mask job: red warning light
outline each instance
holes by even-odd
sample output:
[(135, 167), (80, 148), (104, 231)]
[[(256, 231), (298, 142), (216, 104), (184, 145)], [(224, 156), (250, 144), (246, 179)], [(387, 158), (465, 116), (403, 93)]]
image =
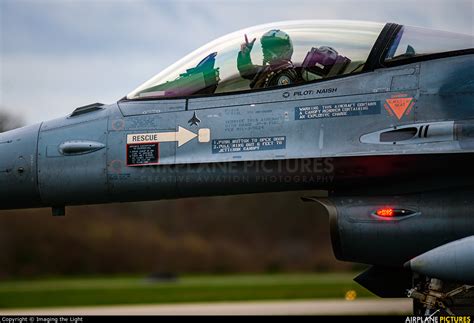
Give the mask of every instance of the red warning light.
[(392, 217), (396, 214), (394, 214), (394, 209), (390, 208), (381, 208), (376, 211), (376, 213), (378, 216), (387, 217)]

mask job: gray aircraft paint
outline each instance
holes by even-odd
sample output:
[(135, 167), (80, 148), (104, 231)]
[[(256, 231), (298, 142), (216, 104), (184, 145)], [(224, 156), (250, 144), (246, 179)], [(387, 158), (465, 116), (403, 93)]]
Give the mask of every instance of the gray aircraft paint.
[[(323, 189), (329, 192), (328, 200), (309, 199), (323, 204), (329, 213), (334, 251), (338, 259), (403, 269), (404, 263), (421, 254), (437, 263), (452, 252), (452, 241), (474, 235), (472, 189), (474, 174), (474, 53), (464, 53), (447, 57), (438, 57), (393, 67), (379, 67), (372, 71), (295, 86), (212, 96), (140, 101), (122, 100), (114, 104), (95, 107), (91, 110), (0, 134), (0, 209), (47, 207), (59, 208), (70, 205), (151, 200), (182, 197), (309, 189)], [(471, 265), (459, 267), (452, 276), (447, 268), (421, 268), (420, 272), (472, 281)], [(411, 215), (384, 219), (374, 216), (375, 209), (387, 205), (409, 211)], [(463, 241), (461, 253), (467, 254), (472, 248), (472, 239)], [(418, 260), (413, 260), (414, 268), (420, 268)]]
[(470, 236), (465, 238), (453, 241), (422, 254), (418, 256), (406, 263), (407, 267), (415, 272), (421, 273), (431, 277), (436, 277), (450, 281), (462, 281), (470, 284), (474, 284), (474, 260), (473, 256), (474, 252), (474, 236)]

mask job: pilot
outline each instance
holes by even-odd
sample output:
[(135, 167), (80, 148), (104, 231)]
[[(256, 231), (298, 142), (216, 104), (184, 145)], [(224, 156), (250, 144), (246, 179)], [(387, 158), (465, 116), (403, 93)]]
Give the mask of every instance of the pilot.
[(293, 52), (293, 47), (292, 42), (288, 34), (278, 29), (274, 29), (265, 33), (260, 39), (263, 55), (263, 65), (253, 65), (250, 54), (256, 40), (255, 38), (250, 42), (245, 34), (245, 42), (241, 44), (241, 49), (238, 54), (237, 61), (237, 66), (241, 77), (251, 80), (250, 85), (251, 88), (262, 88), (276, 86), (281, 86), (296, 83), (300, 80), (291, 60)]

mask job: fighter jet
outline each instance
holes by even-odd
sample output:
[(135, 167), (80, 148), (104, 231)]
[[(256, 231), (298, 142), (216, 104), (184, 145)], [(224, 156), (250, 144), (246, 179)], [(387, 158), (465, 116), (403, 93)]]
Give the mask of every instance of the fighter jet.
[(350, 21), (292, 21), (247, 28), (215, 40), (178, 61), (115, 103), (107, 105), (97, 103), (78, 108), (64, 117), (0, 134), (0, 209), (52, 207), (53, 215), (64, 215), (66, 206), (103, 203), (296, 190), (317, 190), (322, 193), (301, 197), (306, 201), (321, 205), (328, 212), (334, 253), (337, 259), (372, 265), (354, 280), (381, 297), (413, 297), (415, 314), (474, 314), (474, 36), (400, 25)]

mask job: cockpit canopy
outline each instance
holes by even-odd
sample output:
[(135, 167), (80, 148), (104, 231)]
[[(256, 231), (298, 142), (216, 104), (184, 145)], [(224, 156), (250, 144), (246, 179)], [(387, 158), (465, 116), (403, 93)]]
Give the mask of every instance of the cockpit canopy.
[[(126, 96), (130, 100), (135, 99), (177, 97), (242, 91), (265, 87), (281, 86), (312, 81), (329, 77), (354, 73), (362, 71), (372, 49), (384, 26), (380, 23), (352, 21), (292, 21), (288, 22), (267, 24), (249, 28), (226, 35), (198, 49), (167, 68)], [(414, 56), (472, 47), (472, 36), (438, 32), (418, 28), (402, 27), (386, 52), (385, 61), (392, 61)]]

